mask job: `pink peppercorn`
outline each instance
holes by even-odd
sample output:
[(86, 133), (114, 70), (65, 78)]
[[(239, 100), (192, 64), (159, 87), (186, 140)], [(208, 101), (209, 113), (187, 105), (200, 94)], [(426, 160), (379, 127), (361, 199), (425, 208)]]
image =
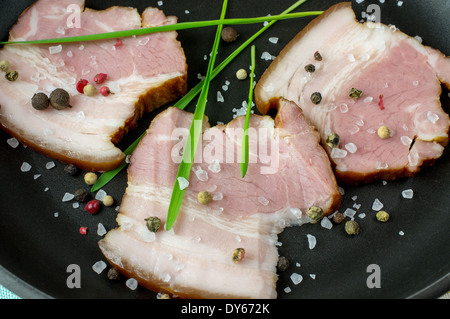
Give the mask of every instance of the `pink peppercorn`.
[(83, 235), (86, 235), (87, 233), (87, 231), (88, 227), (80, 227), (79, 229), (79, 233)]
[(99, 210), (100, 208), (100, 204), (98, 200), (91, 200), (86, 204), (85, 209), (88, 213), (92, 214), (96, 214)]
[(97, 74), (96, 74), (94, 78), (94, 82), (98, 84), (99, 84), (103, 83), (106, 79), (107, 78), (107, 74), (101, 73)]
[(88, 83), (89, 82), (85, 79), (81, 79), (77, 82), (76, 87), (76, 88), (78, 92), (83, 94), (84, 92), (84, 88)]
[(101, 87), (100, 92), (103, 96), (107, 96), (111, 94), (111, 93), (110, 89), (106, 86), (102, 86), (104, 87)]

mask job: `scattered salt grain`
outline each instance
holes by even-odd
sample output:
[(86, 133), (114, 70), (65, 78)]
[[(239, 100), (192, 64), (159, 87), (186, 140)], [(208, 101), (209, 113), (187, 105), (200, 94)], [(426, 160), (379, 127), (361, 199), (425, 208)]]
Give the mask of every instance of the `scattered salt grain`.
[(52, 54), (56, 54), (61, 52), (62, 50), (62, 45), (58, 45), (56, 46), (50, 46), (49, 49), (49, 53)]
[(211, 172), (216, 173), (220, 172), (221, 171), (221, 167), (219, 161), (216, 159), (214, 159), (208, 166), (208, 168)]
[(48, 169), (49, 170), (55, 167), (57, 165), (52, 161), (48, 162), (47, 162), (45, 166), (47, 170)]
[(80, 204), (78, 202), (74, 202), (72, 206), (75, 210), (76, 209), (80, 207)]
[(401, 7), (403, 5), (403, 1), (398, 1), (397, 4), (397, 6)]
[(97, 261), (92, 267), (93, 270), (98, 274), (100, 274), (105, 268), (106, 270), (107, 265), (104, 261)]
[(98, 223), (97, 232), (98, 235), (101, 236), (105, 235), (107, 233), (106, 229), (102, 223)]
[(273, 56), (269, 53), (265, 51), (265, 52), (262, 53), (261, 58), (262, 59), (268, 61), (268, 60), (272, 60), (276, 57), (274, 56)]
[(270, 37), (269, 40), (270, 43), (277, 44), (279, 39), (278, 37)]
[(100, 201), (102, 201), (105, 196), (107, 196), (107, 194), (104, 190), (100, 189), (101, 190), (98, 190), (95, 196), (95, 200), (96, 199)]
[(427, 113), (427, 119), (434, 124), (439, 120), (439, 116), (436, 114), (430, 111), (428, 112)]
[(345, 158), (347, 156), (347, 152), (348, 151), (337, 148), (333, 148), (331, 152), (331, 157), (334, 158), (338, 159), (341, 158)]
[(297, 285), (302, 282), (303, 278), (302, 275), (301, 275), (297, 273), (292, 273), (290, 277), (290, 278), (294, 285)]
[(54, 215), (55, 219), (56, 218), (59, 216), (59, 212), (55, 212)]
[(321, 222), (321, 226), (327, 229), (331, 229), (333, 226), (332, 222), (327, 218), (322, 218)]
[(372, 206), (372, 210), (377, 211), (381, 210), (384, 206), (378, 198), (376, 198), (373, 203)]
[(14, 138), (11, 138), (7, 139), (7, 144), (13, 148), (17, 148), (18, 147), (20, 143), (19, 142), (16, 138), (12, 137)]
[(183, 177), (178, 177), (177, 179), (179, 184), (180, 190), (182, 190), (188, 187), (189, 185), (189, 181), (188, 181)]
[(317, 241), (315, 236), (310, 234), (305, 235), (307, 236), (308, 241), (309, 249), (314, 249), (316, 245)]
[(402, 191), (402, 197), (406, 199), (412, 199), (414, 194), (413, 190), (411, 189), (407, 189)]
[(74, 194), (73, 194), (66, 192), (63, 197), (62, 200), (64, 202), (70, 201), (71, 200), (75, 197)]
[(285, 289), (284, 287), (284, 292), (286, 293), (290, 293), (292, 291), (290, 287), (286, 287)]
[[(204, 182), (208, 180), (208, 175), (207, 171), (203, 170), (200, 166), (197, 166), (193, 168), (192, 169), (199, 180)], [(181, 185), (180, 186), (181, 188)]]
[[(138, 287), (138, 283), (136, 279), (132, 278), (128, 278), (130, 279), (127, 279), (125, 283), (126, 287), (127, 287), (132, 290), (134, 290)], [(161, 0), (160, 2), (162, 2)]]
[(410, 137), (406, 136), (401, 136), (401, 138), (400, 138), (403, 145), (408, 146), (410, 146), (412, 142), (412, 139)]
[(365, 213), (361, 213), (357, 216), (362, 219), (366, 217), (366, 214)]
[(354, 216), (356, 213), (356, 211), (354, 209), (348, 208), (344, 211), (343, 215), (350, 218), (354, 218)]
[(21, 169), (22, 172), (27, 172), (31, 170), (32, 166), (27, 162), (23, 162), (20, 169)]
[(354, 153), (357, 151), (357, 146), (353, 143), (347, 143), (345, 146), (345, 147), (349, 152), (353, 154)]
[(158, 6), (162, 6), (163, 5), (163, 1), (159, 1), (157, 2)]
[(214, 194), (212, 198), (214, 200), (222, 200), (223, 198), (223, 193), (221, 192), (218, 192), (214, 193)]
[(33, 177), (35, 180), (39, 178), (41, 175), (42, 174), (35, 174)]
[(316, 274), (311, 274), (309, 275), (312, 279), (316, 279)]
[(369, 103), (373, 101), (373, 97), (369, 96), (370, 97), (366, 97), (364, 100), (364, 103)]
[(402, 236), (404, 235), (404, 232), (403, 231), (399, 231), (399, 235)]
[(219, 91), (217, 91), (217, 102), (224, 102), (224, 98), (221, 92)]
[(266, 206), (269, 204), (269, 200), (262, 196), (259, 196), (258, 198), (258, 202), (263, 205)]

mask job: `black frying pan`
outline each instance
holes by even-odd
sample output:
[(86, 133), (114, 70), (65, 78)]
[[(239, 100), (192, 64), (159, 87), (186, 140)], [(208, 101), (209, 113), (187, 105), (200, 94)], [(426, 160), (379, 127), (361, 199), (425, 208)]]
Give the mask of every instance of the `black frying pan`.
[[(356, 203), (361, 204), (360, 212), (367, 213), (364, 219), (357, 218), (362, 230), (358, 237), (346, 236), (342, 225), (335, 226), (330, 230), (314, 225), (286, 229), (278, 238), (282, 244), (278, 251), (291, 261), (290, 269), (279, 273), (278, 298), (435, 298), (450, 290), (450, 208), (450, 154), (448, 149), (433, 167), (425, 168), (415, 177), (397, 180), (383, 185), (382, 181), (355, 188), (345, 188), (342, 211)], [(104, 209), (94, 217), (62, 200), (64, 194), (86, 186), (83, 181), (83, 172), (73, 178), (64, 172), (64, 163), (56, 162), (56, 168), (47, 171), (45, 164), (52, 160), (23, 146), (13, 149), (5, 142), (10, 136), (0, 131), (1, 190), (0, 195), (0, 281), (22, 297), (81, 298), (155, 298), (155, 294), (141, 287), (131, 290), (125, 286), (125, 277), (110, 282), (106, 277), (106, 270), (99, 275), (92, 270), (93, 263), (104, 259), (96, 243), (101, 238), (95, 233), (99, 222), (109, 229), (116, 227), (114, 207)], [(359, 4), (353, 1), (353, 7), (359, 19), (370, 3), (379, 5), (381, 22), (392, 24), (411, 36), (420, 35), (425, 43), (450, 56), (449, 25), (450, 0), (405, 0), (400, 7), (397, 0), (388, 0), (383, 5), (377, 0), (366, 0)], [(250, 49), (246, 49), (211, 83), (211, 97), (206, 112), (213, 124), (219, 121), (226, 122), (232, 119), (233, 108), (240, 108), (242, 101), (247, 100), (247, 85), (241, 85), (235, 78), (235, 71), (249, 65)], [(189, 88), (198, 82), (197, 73), (205, 74), (207, 63), (203, 57), (211, 51), (215, 27), (179, 31), (179, 38), (185, 50), (189, 67)], [(219, 18), (222, 2), (218, 0), (186, 1), (164, 0), (161, 8), (169, 15), (177, 15), (180, 21), (194, 21)], [(255, 41), (258, 58), (265, 50), (276, 56), (285, 44), (312, 19), (312, 17), (278, 22)], [(248, 17), (282, 13), (294, 0), (275, 1), (271, 0), (245, 1), (230, 0), (227, 17)], [(10, 28), (24, 9), (34, 2), (30, 0), (16, 0), (1, 3), (0, 37), (6, 39)], [(240, 35), (236, 43), (221, 44), (218, 62), (222, 60), (240, 44), (262, 27), (262, 24), (235, 26)], [(141, 12), (146, 6), (157, 5), (157, 1), (131, 0), (87, 0), (87, 6), (96, 9), (104, 9), (114, 4), (137, 7)], [(126, 171), (122, 171), (115, 180), (103, 188), (119, 202), (126, 188)], [(123, 150), (147, 128), (151, 120), (164, 107), (143, 117), (135, 131), (129, 134), (119, 145)], [(383, 225), (375, 221), (371, 206), (375, 198), (379, 198), (393, 218)], [(72, 264), (79, 265), (81, 272), (81, 288), (69, 288), (66, 283), (69, 274), (68, 266)], [(340, 1), (310, 0), (297, 10), (323, 10)], [(372, 277), (374, 264), (379, 267), (381, 288), (370, 288), (367, 283)], [(227, 80), (231, 82), (229, 90), (223, 93), (226, 103), (216, 103), (215, 94)], [(256, 79), (260, 77), (270, 62), (257, 58)], [(289, 277), (293, 272), (301, 274), (304, 280), (295, 287)], [(414, 189), (414, 198), (409, 201), (401, 197), (401, 190)], [(307, 234), (314, 234), (318, 244), (311, 251), (308, 247)], [(32, 165), (32, 170), (26, 174), (19, 170), (24, 160)], [(448, 92), (444, 91), (442, 101), (445, 110), (450, 112)], [(79, 226), (88, 226), (90, 231), (85, 237), (78, 233)], [(268, 41), (268, 37), (279, 37), (278, 44), (273, 44)], [(284, 291), (285, 287), (291, 287), (289, 294)], [(34, 174), (41, 174), (40, 178), (34, 180)], [(193, 111), (193, 102), (186, 110)]]

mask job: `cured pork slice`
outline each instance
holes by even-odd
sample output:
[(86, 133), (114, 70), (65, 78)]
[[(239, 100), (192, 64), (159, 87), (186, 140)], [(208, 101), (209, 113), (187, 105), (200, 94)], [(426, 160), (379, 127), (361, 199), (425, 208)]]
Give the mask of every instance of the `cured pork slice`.
[[(437, 50), (423, 45), (417, 40), (404, 34), (394, 27), (372, 22), (358, 23), (350, 3), (341, 3), (332, 7), (315, 19), (288, 44), (265, 72), (255, 88), (255, 101), (259, 110), (264, 114), (272, 107), (272, 102), (281, 97), (292, 100), (302, 108), (304, 113), (320, 132), (323, 143), (335, 167), (336, 176), (339, 182), (353, 184), (364, 183), (379, 179), (391, 179), (415, 175), (423, 165), (432, 163), (441, 156), (448, 141), (449, 117), (442, 109), (440, 101), (441, 83), (450, 87), (450, 59)], [(338, 147), (330, 147), (324, 144), (331, 133), (339, 134), (340, 140)], [(381, 125), (390, 128), (390, 138), (380, 138), (377, 133)], [(362, 95), (349, 96), (352, 89), (360, 90)], [(313, 95), (316, 99), (315, 104), (312, 100)]]
[[(115, 146), (128, 131), (136, 126), (137, 121), (143, 114), (180, 97), (186, 92), (187, 67), (184, 52), (175, 32), (165, 32), (126, 38), (61, 44), (36, 45), (10, 44), (0, 50), (0, 60), (9, 60), (12, 69), (19, 73), (18, 79), (12, 83), (4, 79), (0, 81), (0, 122), (3, 128), (24, 143), (38, 151), (67, 163), (73, 163), (86, 170), (105, 171), (118, 166), (124, 158), (122, 151)], [(140, 15), (135, 8), (114, 6), (102, 11), (84, 8), (84, 0), (39, 0), (24, 12), (10, 31), (10, 40), (32, 40), (83, 35), (176, 23), (176, 17), (166, 17), (163, 12), (155, 8), (148, 8)], [(56, 110), (51, 107), (40, 111), (31, 106), (31, 97), (38, 92), (49, 94), (56, 88), (64, 88), (70, 95), (71, 108)], [(76, 83), (81, 79), (86, 79), (96, 87), (97, 94), (92, 97), (77, 92)], [(107, 81), (99, 85), (94, 82), (94, 76), (99, 73), (107, 74)], [(105, 97), (98, 92), (103, 85), (108, 86), (113, 94)]]
[[(155, 118), (131, 158), (128, 170), (128, 185), (121, 203), (117, 221), (120, 227), (112, 230), (99, 242), (100, 249), (108, 260), (123, 273), (138, 280), (141, 285), (156, 291), (172, 293), (179, 297), (200, 298), (276, 298), (277, 235), (287, 226), (311, 222), (305, 211), (312, 206), (320, 206), (326, 216), (337, 209), (341, 198), (327, 154), (320, 145), (318, 133), (305, 118), (298, 106), (288, 100), (280, 100), (276, 120), (268, 116), (252, 115), (250, 121), (250, 162), (247, 175), (242, 179), (239, 160), (244, 117), (238, 117), (228, 124), (211, 127), (204, 122), (201, 145), (197, 152), (178, 217), (170, 231), (164, 229), (171, 195), (181, 157), (180, 152), (186, 141), (178, 136), (186, 136), (193, 117), (190, 113), (174, 108), (167, 109)], [(155, 233), (148, 231), (145, 219), (156, 215), (161, 221), (161, 229)], [(205, 205), (198, 202), (197, 193), (207, 190), (212, 196), (212, 201)], [(232, 258), (233, 250), (244, 247), (245, 255), (240, 263), (233, 263)]]

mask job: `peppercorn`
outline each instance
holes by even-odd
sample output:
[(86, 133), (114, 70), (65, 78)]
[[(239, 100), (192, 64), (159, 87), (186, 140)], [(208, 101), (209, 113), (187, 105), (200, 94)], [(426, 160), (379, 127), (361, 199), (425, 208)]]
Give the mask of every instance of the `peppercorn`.
[(157, 232), (159, 229), (161, 225), (161, 220), (157, 217), (153, 217), (153, 216), (146, 219), (145, 219), (148, 230), (149, 230), (152, 232)]
[(277, 263), (277, 269), (280, 271), (284, 271), (288, 269), (290, 265), (289, 261), (286, 257), (282, 256), (280, 256)]
[(171, 299), (170, 295), (166, 293), (161, 293), (157, 295), (158, 299)]
[(56, 88), (50, 95), (50, 105), (56, 109), (58, 110), (62, 110), (66, 108), (71, 108), (70, 101), (70, 96), (68, 92), (63, 89), (60, 88)]
[(89, 185), (94, 185), (98, 178), (96, 174), (92, 172), (89, 172), (85, 174), (84, 179), (85, 183)]
[(224, 27), (221, 33), (222, 39), (226, 42), (232, 42), (236, 40), (238, 36), (238, 34), (236, 30), (232, 27)]
[(117, 268), (113, 267), (109, 269), (107, 274), (107, 278), (110, 280), (116, 280), (118, 279), (120, 274)]
[(245, 255), (245, 249), (243, 248), (238, 248), (234, 250), (232, 256), (232, 260), (234, 263), (238, 263), (241, 262)]
[(78, 172), (78, 171), (77, 167), (73, 164), (67, 164), (64, 168), (64, 172), (68, 174), (73, 176), (77, 174)]
[(93, 80), (94, 80), (95, 83), (99, 84), (103, 83), (106, 79), (107, 78), (107, 74), (101, 73), (97, 74), (96, 74)]
[(98, 212), (100, 208), (100, 204), (98, 200), (95, 199), (88, 202), (85, 207), (85, 210), (89, 213), (93, 215), (97, 213)]
[(338, 212), (336, 212), (333, 216), (333, 218), (332, 218), (335, 223), (339, 224), (343, 222), (345, 218), (345, 217), (342, 213)]
[(31, 106), (37, 110), (43, 110), (49, 107), (50, 102), (49, 97), (44, 93), (41, 92), (34, 94), (31, 100)]
[(8, 71), (10, 67), (10, 63), (6, 60), (1, 60), (0, 63), (0, 69), (2, 72), (6, 72)]
[(317, 105), (318, 104), (321, 102), (322, 98), (321, 94), (318, 92), (314, 92), (313, 94), (312, 92), (311, 99), (312, 103)]
[(313, 64), (309, 64), (305, 66), (305, 71), (309, 73), (315, 72), (315, 66)]
[(389, 215), (386, 211), (379, 211), (376, 215), (377, 220), (381, 222), (386, 222), (388, 221), (390, 216)]
[(386, 139), (390, 137), (391, 135), (391, 130), (386, 126), (380, 126), (377, 132), (379, 137), (383, 139)]
[(340, 138), (338, 134), (334, 133), (330, 133), (327, 137), (326, 142), (327, 145), (332, 148), (338, 147), (340, 142)]
[(320, 53), (317, 51), (314, 53), (314, 59), (318, 61), (322, 61), (322, 57)]
[(104, 86), (100, 88), (100, 92), (103, 96), (107, 96), (111, 94), (111, 93), (110, 89), (106, 86)]
[(197, 198), (198, 202), (205, 205), (211, 202), (212, 198), (211, 194), (209, 192), (205, 191), (202, 191), (198, 193)]
[(108, 207), (113, 205), (114, 201), (113, 197), (110, 195), (106, 195), (102, 200), (103, 205), (104, 205)]
[(83, 89), (83, 93), (88, 96), (94, 96), (95, 94), (96, 89), (95, 88), (92, 84), (87, 84)]
[(246, 79), (248, 75), (246, 70), (244, 69), (239, 69), (236, 73), (236, 75), (237, 79), (241, 80), (245, 80)]
[(78, 92), (83, 94), (84, 92), (84, 88), (88, 83), (89, 82), (85, 79), (81, 79), (77, 82), (76, 87), (76, 88)]
[(349, 97), (353, 98), (356, 102), (363, 94), (363, 92), (362, 91), (355, 88), (352, 88), (349, 93)]
[(360, 229), (359, 225), (356, 221), (352, 220), (351, 221), (347, 221), (345, 225), (345, 230), (347, 234), (351, 235), (355, 235), (359, 234)]
[(75, 199), (76, 201), (81, 202), (86, 202), (89, 198), (89, 192), (87, 190), (83, 189), (79, 189), (74, 192)]
[(18, 77), (18, 75), (19, 75), (17, 71), (7, 71), (5, 75), (5, 78), (9, 81), (16, 81)]
[(311, 223), (315, 223), (318, 221), (323, 218), (323, 212), (322, 208), (315, 206), (313, 206), (307, 209), (309, 210), (306, 211), (306, 215), (312, 219), (314, 221)]

